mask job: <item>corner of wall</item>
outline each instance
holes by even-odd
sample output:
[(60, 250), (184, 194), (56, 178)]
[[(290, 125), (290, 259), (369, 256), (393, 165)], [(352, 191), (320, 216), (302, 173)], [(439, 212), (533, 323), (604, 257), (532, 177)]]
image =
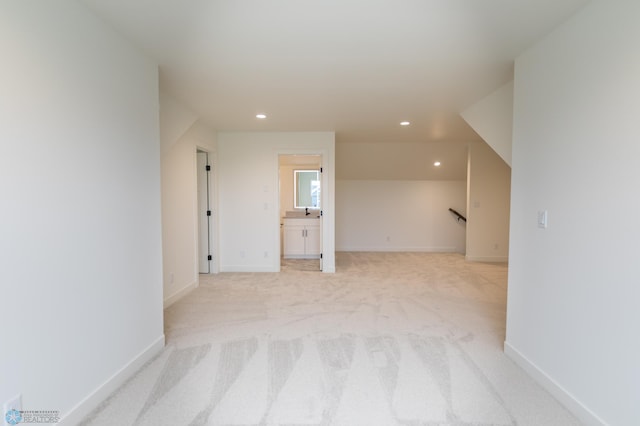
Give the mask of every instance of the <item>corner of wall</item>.
[(160, 132), (161, 152), (165, 152), (178, 142), (182, 136), (189, 130), (198, 119), (197, 114), (178, 102), (171, 96), (164, 92), (160, 91), (159, 99), (160, 103)]
[(115, 373), (101, 385), (97, 388), (65, 414), (63, 416), (58, 424), (71, 426), (78, 424), (104, 401), (115, 391), (132, 377), (135, 373), (164, 349), (165, 343), (165, 336), (162, 334), (146, 348)]
[(182, 288), (176, 291), (170, 296), (164, 298), (163, 305), (164, 310), (178, 301), (183, 298), (196, 288), (198, 287), (198, 281), (195, 281), (188, 284)]
[(509, 166), (511, 166), (512, 148), (514, 80), (512, 80), (459, 114), (482, 138)]
[(557, 382), (531, 361), (513, 346), (505, 340), (504, 345), (504, 353), (527, 373), (532, 377), (546, 390), (586, 425), (591, 426), (604, 426), (608, 424), (578, 400), (575, 396), (565, 389)]

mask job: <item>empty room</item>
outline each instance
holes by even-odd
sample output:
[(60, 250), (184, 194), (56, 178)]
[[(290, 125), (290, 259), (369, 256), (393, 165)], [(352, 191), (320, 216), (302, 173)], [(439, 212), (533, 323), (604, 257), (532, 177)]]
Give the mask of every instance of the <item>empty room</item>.
[(0, 4), (0, 254), (3, 342), (0, 346), (0, 400), (4, 424), (123, 425), (640, 425), (640, 309), (640, 269), (635, 258), (640, 228), (632, 213), (638, 212), (640, 84), (640, 3), (634, 0), (426, 0), (422, 1), (200, 0), (188, 1), (122, 0), (3, 0)]

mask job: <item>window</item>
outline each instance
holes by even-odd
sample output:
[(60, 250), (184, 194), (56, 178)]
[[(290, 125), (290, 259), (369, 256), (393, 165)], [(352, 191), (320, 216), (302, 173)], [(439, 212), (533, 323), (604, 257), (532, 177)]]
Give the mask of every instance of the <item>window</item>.
[(321, 193), (321, 187), (320, 174), (318, 170), (294, 170), (294, 208), (306, 208), (319, 209), (320, 207)]

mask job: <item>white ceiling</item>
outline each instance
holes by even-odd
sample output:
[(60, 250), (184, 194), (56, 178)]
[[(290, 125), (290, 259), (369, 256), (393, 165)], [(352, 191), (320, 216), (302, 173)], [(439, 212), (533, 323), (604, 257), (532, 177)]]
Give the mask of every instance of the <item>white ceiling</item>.
[[(82, 0), (160, 64), (161, 88), (197, 113), (217, 131), (335, 131), (337, 142), (466, 142), (479, 138), (457, 114), (510, 80), (515, 57), (586, 4), (586, 0), (132, 0)], [(255, 115), (262, 112), (268, 115), (267, 120), (256, 120)], [(407, 128), (399, 126), (401, 119), (413, 123)]]

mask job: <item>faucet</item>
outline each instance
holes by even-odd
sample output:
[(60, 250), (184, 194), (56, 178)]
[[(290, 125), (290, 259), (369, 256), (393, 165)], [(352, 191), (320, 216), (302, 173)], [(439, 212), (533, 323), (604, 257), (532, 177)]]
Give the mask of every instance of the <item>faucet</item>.
[(305, 210), (305, 216), (311, 215), (310, 214), (308, 210), (308, 207), (306, 207)]

